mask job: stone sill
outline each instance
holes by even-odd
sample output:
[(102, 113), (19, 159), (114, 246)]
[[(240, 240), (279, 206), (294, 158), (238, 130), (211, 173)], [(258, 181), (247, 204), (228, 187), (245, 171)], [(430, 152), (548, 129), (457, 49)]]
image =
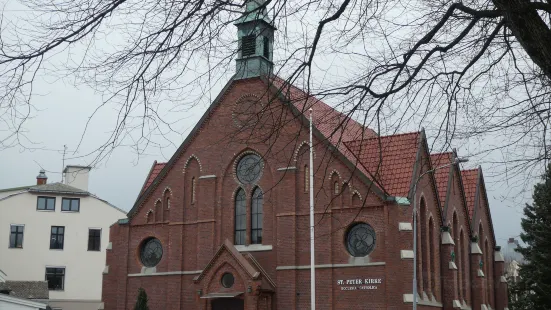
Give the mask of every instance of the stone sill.
[(235, 245), (235, 248), (240, 252), (253, 252), (266, 251), (270, 251), (274, 248), (273, 247), (272, 245), (250, 244), (252, 245)]

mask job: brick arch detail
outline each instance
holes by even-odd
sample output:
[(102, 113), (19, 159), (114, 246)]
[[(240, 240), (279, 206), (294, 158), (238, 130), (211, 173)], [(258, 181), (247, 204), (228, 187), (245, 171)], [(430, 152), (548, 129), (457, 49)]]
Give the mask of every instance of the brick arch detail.
[(201, 172), (203, 171), (201, 162), (199, 158), (199, 157), (194, 154), (191, 154), (186, 161), (184, 165), (182, 173), (183, 172), (185, 175), (188, 166), (190, 162), (194, 159), (198, 162), (199, 166), (199, 171)]
[[(296, 149), (293, 156), (293, 161), (295, 162), (299, 161), (298, 160), (299, 153), (302, 147), (306, 145), (307, 149), (308, 148), (310, 147), (310, 143), (308, 141), (304, 141), (300, 143)], [(314, 160), (316, 157), (316, 152), (314, 148), (313, 150), (313, 154)]]

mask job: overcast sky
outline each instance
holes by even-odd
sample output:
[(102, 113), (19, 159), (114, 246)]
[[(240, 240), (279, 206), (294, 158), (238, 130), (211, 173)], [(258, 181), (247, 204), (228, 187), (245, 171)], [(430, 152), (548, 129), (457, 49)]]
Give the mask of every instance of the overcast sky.
[[(113, 127), (117, 112), (109, 107), (102, 109), (94, 117), (88, 126), (85, 136), (82, 137), (86, 124), (93, 112), (103, 101), (103, 97), (86, 86), (75, 87), (70, 75), (62, 79), (44, 73), (35, 83), (35, 95), (32, 102), (36, 110), (25, 126), (25, 136), (30, 140), (24, 142), (28, 146), (35, 142), (34, 149), (15, 147), (0, 151), (0, 188), (5, 188), (35, 184), (37, 175), (42, 166), (47, 172), (49, 182), (60, 182), (63, 165), (63, 149), (66, 144), (65, 164), (88, 165), (95, 158), (85, 155), (107, 141), (109, 134)], [(165, 137), (153, 136), (152, 140), (159, 143), (160, 147), (148, 147), (144, 154), (137, 154), (135, 150), (128, 146), (119, 146), (106, 158), (93, 168), (90, 174), (89, 190), (93, 193), (124, 210), (130, 210), (154, 160), (164, 162), (169, 159), (208, 106), (208, 100), (187, 111), (177, 111), (168, 103), (161, 116), (169, 120), (177, 120), (177, 132), (168, 133)], [(463, 167), (473, 168), (481, 164), (486, 176), (486, 181), (495, 231), (498, 244), (505, 245), (508, 237), (518, 237), (520, 230), (520, 220), (524, 202), (529, 202), (530, 192), (520, 196), (513, 184), (524, 181), (522, 175), (507, 176), (512, 180), (509, 187), (503, 180), (502, 169), (487, 165), (485, 158), (473, 157)], [(319, 68), (318, 80), (326, 79), (326, 74), (335, 75), (342, 74), (342, 68), (333, 60), (324, 63), (325, 67)], [(462, 156), (476, 153), (477, 145), (488, 142), (483, 139), (456, 146)], [(229, 76), (228, 74), (220, 83), (214, 84), (211, 93), (211, 98), (215, 97)], [(425, 124), (417, 124), (416, 128), (403, 128), (402, 132), (416, 130)], [(493, 178), (492, 173), (500, 176)], [(67, 55), (57, 55), (62, 58)], [(428, 131), (429, 143), (431, 137)], [(489, 138), (495, 144), (494, 138)]]

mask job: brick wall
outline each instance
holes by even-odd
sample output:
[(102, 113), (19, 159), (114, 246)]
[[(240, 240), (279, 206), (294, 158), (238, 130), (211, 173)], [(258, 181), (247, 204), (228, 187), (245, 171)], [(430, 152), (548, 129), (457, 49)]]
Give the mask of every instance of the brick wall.
[[(210, 111), (210, 116), (191, 140), (189, 146), (175, 157), (173, 166), (138, 208), (128, 225), (114, 225), (111, 229), (112, 250), (107, 255), (108, 274), (104, 275), (103, 294), (105, 309), (129, 309), (135, 303), (138, 287), (144, 287), (149, 296), (151, 309), (210, 309), (210, 301), (199, 298), (198, 289), (204, 293), (224, 291), (218, 279), (228, 270), (236, 274), (236, 283), (232, 290), (244, 291), (245, 309), (307, 309), (310, 302), (310, 275), (305, 266), (310, 265), (309, 208), (308, 194), (304, 189), (305, 166), (309, 163), (303, 142), (309, 140), (306, 130), (281, 102), (267, 98), (265, 84), (259, 79), (234, 82), (221, 98), (221, 104)], [(315, 177), (316, 265), (360, 263), (356, 267), (320, 268), (316, 270), (317, 309), (405, 309), (404, 294), (412, 294), (412, 259), (401, 259), (401, 250), (413, 250), (412, 232), (398, 230), (399, 222), (412, 223), (412, 207), (386, 202), (377, 195), (324, 144), (315, 140)], [(271, 251), (251, 253), (277, 286), (275, 294), (248, 292), (246, 287), (259, 285), (240, 270), (239, 263), (226, 256), (219, 257), (216, 264), (200, 283), (193, 280), (205, 268), (224, 241), (234, 239), (234, 196), (239, 187), (245, 190), (249, 207), (253, 186), (239, 186), (234, 173), (236, 160), (245, 152), (255, 152), (263, 156), (264, 168), (258, 185), (264, 193), (263, 216), (263, 244), (273, 246)], [(426, 205), (425, 219), (419, 220), (418, 241), (423, 240), (425, 255), (419, 255), (419, 279), (422, 290), (438, 302), (443, 303), (442, 286), (449, 282), (441, 280), (441, 269), (448, 267), (440, 256), (440, 227), (443, 219), (432, 180), (427, 174), (419, 184), (417, 193), (418, 203), (422, 197)], [(372, 226), (377, 236), (375, 250), (366, 258), (354, 261), (347, 252), (344, 241), (347, 229), (355, 222), (366, 222)], [(252, 93), (261, 98), (267, 108), (258, 127), (253, 130), (237, 130), (233, 113), (237, 101), (243, 96)], [(163, 245), (164, 254), (153, 275), (143, 275), (139, 255), (141, 242), (151, 237), (158, 238)], [(337, 280), (379, 278), (383, 281), (373, 290), (344, 291), (337, 284)], [(423, 151), (418, 175), (429, 168), (427, 152)], [(265, 131), (272, 118), (285, 125), (275, 130)], [(155, 217), (155, 206), (160, 200), (163, 216)], [(461, 196), (457, 194), (452, 199), (461, 204)], [(340, 186), (337, 194), (334, 189), (335, 181)], [(170, 210), (166, 204), (166, 197), (170, 197)], [(469, 269), (464, 278), (468, 279)]]

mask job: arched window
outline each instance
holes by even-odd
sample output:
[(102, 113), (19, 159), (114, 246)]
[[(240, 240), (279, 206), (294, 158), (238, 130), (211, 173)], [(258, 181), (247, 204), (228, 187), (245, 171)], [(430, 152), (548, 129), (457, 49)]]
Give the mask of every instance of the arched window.
[(162, 205), (160, 200), (158, 200), (155, 205), (155, 221), (158, 222), (162, 222)]
[(263, 215), (263, 194), (261, 189), (257, 187), (254, 191), (252, 196), (251, 211), (251, 244), (261, 244), (262, 242)]
[(458, 269), (458, 274), (456, 284), (457, 295), (460, 301), (462, 297), (461, 295), (462, 277), (462, 259), (461, 255), (462, 249), (460, 243), (460, 237), (458, 220), (456, 212), (454, 212), (453, 215), (452, 226), (453, 224), (452, 232), (455, 245), (455, 262)]
[(309, 168), (306, 164), (304, 167), (304, 191), (306, 194), (309, 190)]
[(169, 218), (170, 206), (170, 197), (166, 197), (165, 200), (164, 210), (164, 214), (163, 217), (165, 221), (169, 221), (170, 217)]
[(489, 246), (488, 242), (488, 238), (485, 241), (485, 248), (484, 252), (486, 259), (484, 263), (486, 266), (485, 270), (486, 270), (485, 278), (486, 280), (487, 304), (493, 306), (493, 304), (491, 301), (491, 283), (492, 279), (491, 268), (491, 258), (490, 260), (491, 255)]
[(149, 210), (146, 215), (146, 223), (152, 223), (153, 221), (153, 217), (152, 213), (154, 213), (150, 210)]
[(352, 207), (353, 207), (357, 208), (362, 206), (362, 203), (360, 198), (358, 194), (356, 193), (354, 193), (352, 197)]
[(429, 220), (429, 252), (431, 268), (430, 270), (431, 280), (431, 291), (434, 297), (435, 299), (436, 297), (436, 287), (437, 271), (438, 271), (435, 252), (436, 250), (434, 239), (435, 239), (433, 218), (431, 217)]
[(245, 245), (246, 229), (246, 200), (245, 191), (240, 188), (236, 194), (235, 201), (235, 245)]
[(429, 274), (428, 276), (429, 270), (429, 261), (427, 243), (427, 232), (426, 209), (426, 204), (424, 198), (421, 198), (420, 209), (420, 221), (421, 228), (420, 233), (421, 231), (420, 242), (421, 246), (422, 264), (422, 272), (421, 276), (424, 290), (429, 290)]
[(460, 236), (460, 244), (461, 252), (462, 258), (461, 256), (462, 273), (461, 273), (463, 277), (462, 288), (463, 299), (468, 300), (467, 292), (467, 288), (469, 276), (469, 271), (468, 260), (467, 256), (468, 250), (466, 247), (465, 238), (462, 230), (461, 229)]
[(196, 193), (196, 182), (195, 177), (192, 177), (191, 184), (191, 203), (194, 203), (196, 200), (195, 191)]

